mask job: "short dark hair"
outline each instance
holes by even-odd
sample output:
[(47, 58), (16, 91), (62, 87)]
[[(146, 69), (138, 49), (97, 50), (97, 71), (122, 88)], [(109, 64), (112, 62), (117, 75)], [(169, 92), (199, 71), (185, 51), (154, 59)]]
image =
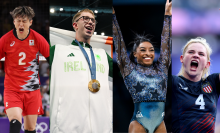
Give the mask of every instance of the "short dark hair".
[(152, 44), (153, 46), (153, 42), (152, 42), (150, 37), (149, 36), (151, 35), (140, 35), (136, 34), (136, 36), (134, 40), (135, 41), (130, 42), (129, 45), (133, 45), (133, 47), (129, 57), (132, 62), (136, 64), (138, 63), (135, 61), (135, 57), (134, 57), (133, 53), (136, 52), (138, 46), (143, 42), (148, 42)]
[(12, 15), (13, 19), (17, 18), (18, 17), (23, 17), (21, 18), (28, 17), (29, 20), (33, 20), (32, 19), (35, 15), (34, 11), (31, 7), (27, 6), (20, 6), (18, 7), (17, 7), (12, 11), (9, 13)]

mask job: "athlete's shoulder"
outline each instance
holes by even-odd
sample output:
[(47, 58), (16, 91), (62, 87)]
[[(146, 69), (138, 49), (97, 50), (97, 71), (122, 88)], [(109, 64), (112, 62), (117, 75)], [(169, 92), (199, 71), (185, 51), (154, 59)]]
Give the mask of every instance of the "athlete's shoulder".
[(55, 45), (54, 45), (50, 47), (50, 52), (55, 50)]
[(182, 80), (182, 78), (180, 76), (172, 75), (172, 82), (176, 82)]
[(212, 82), (214, 84), (218, 84), (219, 82), (219, 73), (214, 73), (208, 76), (208, 77), (203, 80), (203, 82)]
[(105, 52), (106, 53), (105, 49), (101, 48), (91, 48), (96, 51)]
[(219, 77), (219, 73), (214, 73), (210, 75), (202, 82), (209, 82), (216, 86), (216, 85), (220, 85)]
[(219, 73), (214, 73), (210, 75), (205, 79), (211, 80), (214, 80), (219, 79)]
[(1, 37), (1, 39), (7, 39), (13, 37), (11, 36), (15, 36), (13, 34), (13, 30), (10, 31), (6, 33), (6, 34)]
[(43, 36), (34, 30), (32, 29), (30, 29), (31, 36), (33, 36), (37, 38), (45, 38)]
[(187, 82), (184, 77), (180, 76), (178, 76), (172, 75), (172, 87), (173, 89), (171, 90), (179, 89), (177, 88), (182, 87), (186, 86)]
[(66, 48), (73, 47), (77, 47), (79, 46), (70, 45), (60, 44), (56, 44), (50, 47), (53, 49), (55, 49), (55, 46), (61, 48)]

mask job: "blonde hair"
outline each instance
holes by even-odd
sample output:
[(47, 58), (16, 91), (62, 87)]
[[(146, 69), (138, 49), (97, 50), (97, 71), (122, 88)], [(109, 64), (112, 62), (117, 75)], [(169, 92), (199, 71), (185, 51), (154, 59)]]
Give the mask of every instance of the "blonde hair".
[[(199, 43), (203, 45), (206, 49), (207, 53), (207, 60), (210, 61), (211, 61), (211, 58), (210, 57), (212, 53), (212, 50), (210, 46), (206, 41), (207, 40), (201, 37), (196, 37), (198, 38), (191, 39), (188, 41), (182, 49), (182, 55), (184, 56), (187, 49), (190, 44), (195, 43)], [(204, 68), (202, 75), (202, 79), (205, 79), (210, 73), (210, 67), (208, 68)], [(178, 74), (179, 75), (183, 75), (184, 71), (184, 68), (183, 63), (181, 67), (181, 68)]]
[[(73, 16), (72, 23), (73, 24), (76, 20), (82, 13), (83, 12), (87, 12), (91, 13), (95, 18), (95, 16), (92, 10), (90, 10), (86, 8), (84, 9), (79, 11)], [(75, 30), (75, 29), (74, 28), (74, 30)]]

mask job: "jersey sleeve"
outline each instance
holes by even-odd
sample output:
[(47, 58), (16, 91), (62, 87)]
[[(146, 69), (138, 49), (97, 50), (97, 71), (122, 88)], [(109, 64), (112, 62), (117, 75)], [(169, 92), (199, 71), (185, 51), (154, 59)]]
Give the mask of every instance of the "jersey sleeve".
[(49, 61), (49, 65), (52, 66), (53, 59), (54, 57), (55, 45), (54, 45), (50, 47), (50, 54)]
[(109, 67), (109, 76), (112, 77), (113, 77), (113, 61), (111, 57), (106, 53), (108, 61)]
[(135, 65), (136, 64), (132, 63), (127, 54), (127, 52), (124, 40), (123, 39), (123, 38), (119, 25), (117, 21), (116, 16), (117, 15), (113, 14), (113, 41), (115, 48), (116, 56), (116, 60), (119, 67), (121, 73), (123, 77), (125, 77), (130, 74), (133, 69)]
[(164, 20), (163, 29), (161, 37), (161, 41), (160, 56), (157, 63), (161, 64), (161, 65), (166, 67), (168, 69), (171, 63), (171, 51), (172, 47), (171, 46), (172, 41), (171, 43), (172, 31), (172, 24), (171, 26), (172, 19), (171, 21), (172, 17), (172, 16), (165, 15)]
[(5, 51), (4, 50), (5, 42), (3, 38), (1, 38), (0, 41), (0, 58), (1, 60), (4, 56), (5, 58)]
[(45, 58), (49, 57), (49, 44), (43, 36), (41, 36), (40, 42), (38, 46), (39, 46), (39, 50), (40, 52)]
[(220, 82), (219, 75), (220, 73), (215, 73), (211, 75), (211, 81), (214, 81), (216, 86), (216, 90), (218, 94), (219, 96), (220, 94)]

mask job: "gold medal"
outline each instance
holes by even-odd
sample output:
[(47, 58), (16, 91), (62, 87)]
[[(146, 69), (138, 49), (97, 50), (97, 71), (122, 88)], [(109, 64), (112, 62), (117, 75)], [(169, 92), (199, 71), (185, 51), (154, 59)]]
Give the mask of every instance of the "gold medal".
[(100, 84), (98, 80), (94, 79), (90, 81), (88, 85), (89, 90), (92, 92), (94, 92), (94, 93), (99, 91), (100, 89)]

